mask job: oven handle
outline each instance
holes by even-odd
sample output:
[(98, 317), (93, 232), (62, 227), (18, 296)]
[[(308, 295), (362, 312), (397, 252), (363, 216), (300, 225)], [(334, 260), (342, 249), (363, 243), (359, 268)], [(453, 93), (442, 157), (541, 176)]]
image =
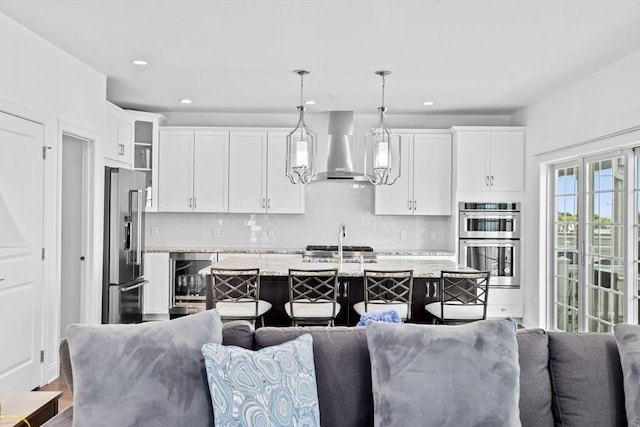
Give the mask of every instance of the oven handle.
[(463, 212), (461, 213), (464, 217), (468, 218), (489, 219), (517, 219), (518, 215), (516, 214), (485, 214), (475, 213)]
[(125, 288), (121, 288), (120, 291), (122, 293), (126, 292), (139, 288), (143, 286), (147, 283), (149, 283), (149, 281), (145, 280), (136, 284)]
[(515, 247), (519, 246), (520, 242), (519, 240), (508, 239), (500, 240), (485, 240), (476, 239), (472, 240), (461, 240), (460, 242), (466, 246), (483, 247)]
[(170, 280), (170, 284), (169, 288), (170, 292), (170, 307), (174, 307), (176, 298), (175, 293), (176, 279), (175, 275), (176, 271), (176, 262), (175, 258), (170, 258), (169, 263), (170, 261), (170, 276), (169, 274)]

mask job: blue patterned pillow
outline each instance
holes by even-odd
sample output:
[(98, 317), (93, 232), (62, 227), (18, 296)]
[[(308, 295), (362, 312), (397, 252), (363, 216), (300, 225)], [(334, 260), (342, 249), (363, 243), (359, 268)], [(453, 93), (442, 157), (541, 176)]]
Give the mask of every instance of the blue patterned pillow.
[(248, 350), (234, 346), (226, 346), (219, 344), (206, 344), (202, 347), (213, 406), (216, 427), (229, 426), (259, 426), (263, 425), (313, 427), (320, 425), (318, 397), (311, 335), (305, 334), (289, 342), (255, 351)]

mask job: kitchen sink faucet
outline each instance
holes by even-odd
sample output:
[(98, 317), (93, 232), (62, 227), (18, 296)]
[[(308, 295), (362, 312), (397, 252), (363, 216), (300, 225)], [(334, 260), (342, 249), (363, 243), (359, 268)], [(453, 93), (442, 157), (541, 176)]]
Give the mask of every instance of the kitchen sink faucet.
[(338, 235), (338, 260), (339, 264), (342, 264), (343, 260), (343, 240), (346, 236), (346, 227), (344, 223), (345, 222), (341, 222), (339, 226)]

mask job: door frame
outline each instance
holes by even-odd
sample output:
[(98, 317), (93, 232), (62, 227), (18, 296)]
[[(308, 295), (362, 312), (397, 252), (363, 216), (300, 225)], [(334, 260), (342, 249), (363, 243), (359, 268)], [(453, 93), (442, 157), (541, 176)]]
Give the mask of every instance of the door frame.
[[(84, 253), (85, 259), (81, 274), (83, 284), (81, 298), (81, 324), (94, 323), (96, 313), (101, 305), (101, 286), (90, 286), (96, 268), (95, 239), (95, 204), (96, 200), (95, 181), (96, 160), (95, 155), (98, 132), (59, 118), (57, 129), (57, 143), (59, 148), (56, 153), (55, 161), (56, 167), (55, 214), (55, 283), (52, 298), (54, 298), (53, 311), (50, 318), (56, 329), (51, 329), (51, 350), (57, 349), (61, 339), (60, 332), (60, 312), (62, 248), (62, 185), (63, 137), (66, 135), (83, 141), (83, 181), (82, 238), (81, 245)], [(58, 374), (58, 359), (56, 351), (55, 357), (45, 358), (48, 373), (46, 378), (55, 378)]]

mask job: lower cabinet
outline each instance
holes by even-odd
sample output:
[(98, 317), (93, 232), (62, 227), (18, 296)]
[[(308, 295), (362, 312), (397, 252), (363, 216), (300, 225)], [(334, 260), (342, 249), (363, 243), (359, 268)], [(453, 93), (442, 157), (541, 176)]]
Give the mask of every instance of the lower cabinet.
[(524, 313), (522, 293), (522, 289), (502, 289), (490, 288), (488, 298), (487, 313), (487, 317), (505, 317), (522, 318)]
[(170, 280), (170, 261), (168, 252), (160, 253), (144, 253), (144, 270), (145, 279), (149, 282), (144, 286), (143, 301), (143, 320), (149, 320), (169, 318)]

